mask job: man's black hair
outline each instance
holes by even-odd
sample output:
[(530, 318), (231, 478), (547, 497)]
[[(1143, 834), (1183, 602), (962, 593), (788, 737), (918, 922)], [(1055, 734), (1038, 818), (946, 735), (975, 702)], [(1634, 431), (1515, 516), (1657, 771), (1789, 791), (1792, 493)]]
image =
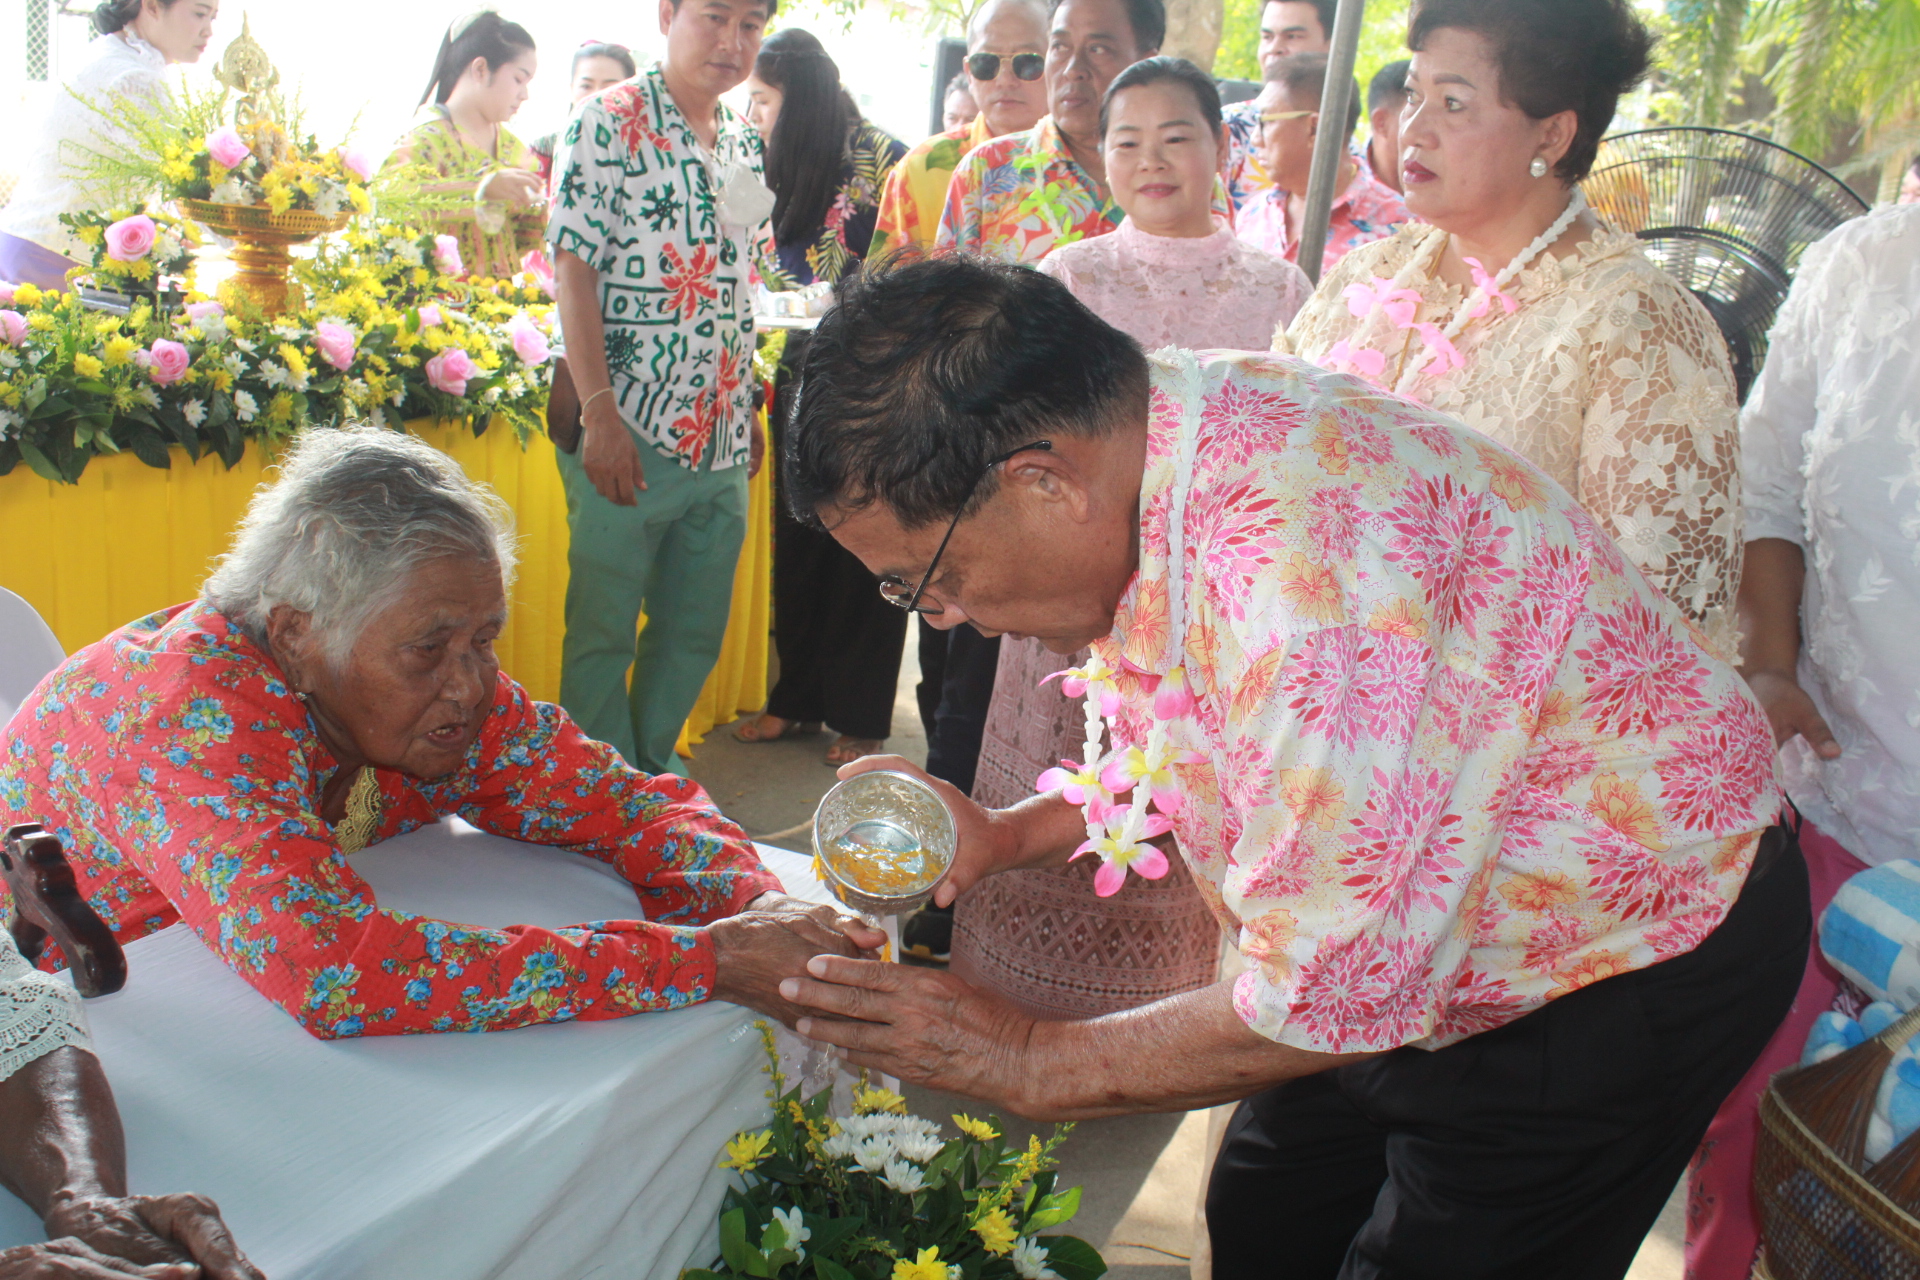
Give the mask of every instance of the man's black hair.
[[(1317, 110), (1322, 99), (1329, 62), (1328, 55), (1316, 53), (1297, 53), (1282, 57), (1264, 71), (1264, 82), (1284, 85), (1291, 100), (1298, 104), (1303, 102), (1313, 104), (1302, 109)], [(1356, 80), (1349, 95), (1343, 137), (1351, 137), (1361, 115), (1360, 94)]]
[[(1332, 36), (1337, 5), (1337, 0), (1305, 0), (1312, 4), (1321, 27), (1322, 38), (1330, 42)], [(1265, 7), (1269, 4), (1286, 2), (1286, 0), (1264, 0), (1261, 11), (1263, 17)]]
[(808, 346), (796, 405), (785, 431), (784, 482), (794, 517), (818, 527), (823, 507), (857, 509), (879, 502), (907, 529), (945, 521), (991, 497), (999, 477), (989, 476), (967, 497), (993, 457), (1039, 439), (1108, 435), (1133, 413), (1145, 417), (1149, 367), (1139, 344), (1086, 309), (1059, 281), (1031, 269), (954, 254), (871, 264), (838, 285), (836, 305), (823, 317)]
[(1404, 106), (1406, 98), (1406, 79), (1411, 60), (1403, 59), (1387, 63), (1378, 70), (1369, 82), (1366, 107), (1369, 115), (1383, 106), (1390, 106), (1397, 110)]
[[(1164, 42), (1167, 23), (1164, 0), (1123, 0), (1137, 49), (1146, 54), (1157, 52)], [(1050, 0), (1049, 13), (1055, 12), (1065, 0)]]

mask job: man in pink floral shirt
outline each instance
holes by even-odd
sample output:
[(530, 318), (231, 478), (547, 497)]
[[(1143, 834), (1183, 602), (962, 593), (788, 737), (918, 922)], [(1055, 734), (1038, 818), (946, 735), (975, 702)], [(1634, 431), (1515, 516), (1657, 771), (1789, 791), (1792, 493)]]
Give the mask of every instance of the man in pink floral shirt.
[(800, 1024), (865, 1064), (1045, 1117), (1178, 1109), (1243, 1098), (1209, 1191), (1215, 1275), (1303, 1275), (1622, 1275), (1719, 1101), (1747, 1067), (1790, 1002), (1808, 932), (1804, 867), (1779, 813), (1769, 728), (1745, 686), (1567, 496), (1533, 466), (1458, 423), (1359, 382), (1270, 355), (1164, 353), (1151, 360), (1050, 282), (1006, 268), (942, 259), (863, 278), (817, 332), (790, 438), (789, 494), (882, 578), (882, 592), (942, 625), (1035, 636), (1059, 653), (1092, 643), (1095, 659), (1073, 677), (1109, 730), (1105, 769), (1067, 766), (1068, 787), (992, 813), (948, 792), (963, 842), (942, 899), (999, 870), (1063, 863), (1076, 849), (1151, 875), (1165, 856), (1139, 838), (1168, 831), (1247, 965), (1231, 982), (1085, 1023), (1036, 1023), (954, 977), (821, 957), (785, 996), (859, 1021)]

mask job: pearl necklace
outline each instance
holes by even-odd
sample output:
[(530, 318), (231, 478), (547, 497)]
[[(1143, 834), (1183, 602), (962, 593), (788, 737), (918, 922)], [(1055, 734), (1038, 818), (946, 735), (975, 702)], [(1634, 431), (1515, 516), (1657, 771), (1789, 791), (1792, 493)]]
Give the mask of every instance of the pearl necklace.
[[(1487, 313), (1497, 297), (1510, 315), (1518, 305), (1502, 291), (1560, 238), (1589, 206), (1580, 188), (1573, 187), (1567, 205), (1559, 217), (1490, 279), (1475, 259), (1467, 260), (1474, 269), (1476, 286), (1444, 327), (1417, 323), (1419, 296), (1408, 284), (1419, 263), (1417, 256), (1408, 260), (1390, 281), (1375, 277), (1371, 285), (1355, 284), (1346, 290), (1350, 309), (1361, 316), (1355, 300), (1371, 299), (1371, 306), (1362, 319), (1363, 330), (1375, 315), (1383, 315), (1399, 329), (1418, 331), (1431, 352), (1425, 360), (1405, 363), (1390, 390), (1405, 396), (1416, 378), (1438, 363), (1440, 372), (1465, 364), (1452, 341), (1474, 320)], [(1369, 376), (1367, 369), (1374, 369), (1373, 381), (1385, 370), (1385, 353), (1339, 342), (1322, 357), (1332, 369)]]

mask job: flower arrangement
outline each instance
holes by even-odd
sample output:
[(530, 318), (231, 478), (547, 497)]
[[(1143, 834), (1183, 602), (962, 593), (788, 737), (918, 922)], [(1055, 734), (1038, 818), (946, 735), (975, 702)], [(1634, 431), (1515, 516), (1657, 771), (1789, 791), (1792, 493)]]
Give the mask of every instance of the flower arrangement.
[(233, 466), (250, 440), (270, 444), (306, 425), (370, 418), (396, 428), (411, 418), (472, 418), (476, 434), (500, 417), (524, 436), (540, 427), (548, 391), (552, 305), (530, 273), (503, 280), (451, 277), (432, 261), (430, 235), (378, 224), (352, 233), (356, 244), (384, 246), (364, 255), (348, 243), (324, 252), (298, 269), (307, 296), (304, 307), (269, 321), (188, 292), (185, 306), (171, 310), (141, 298), (126, 316), (88, 309), (76, 293), (0, 284), (0, 476), (23, 462), (50, 480), (73, 482), (96, 454), (131, 452), (155, 467), (168, 467), (173, 446), (196, 458), (211, 451)]
[(1056, 1190), (1053, 1153), (1072, 1128), (1061, 1125), (1047, 1141), (1032, 1137), (1024, 1147), (1008, 1143), (993, 1120), (954, 1115), (957, 1138), (942, 1140), (937, 1124), (907, 1113), (902, 1096), (861, 1081), (850, 1118), (829, 1116), (829, 1089), (803, 1101), (798, 1088), (786, 1090), (768, 1027), (761, 1025), (770, 1061), (772, 1124), (758, 1133), (742, 1133), (728, 1144), (721, 1166), (740, 1172), (742, 1184), (727, 1191), (719, 1222), (721, 1257), (711, 1269), (688, 1269), (681, 1280), (744, 1276), (828, 1280), (1095, 1280), (1107, 1270), (1097, 1251), (1076, 1237), (1038, 1234), (1072, 1219), (1079, 1205), (1080, 1189)]
[(59, 219), (91, 252), (89, 271), (93, 282), (112, 291), (135, 294), (161, 292), (168, 281), (189, 288), (194, 252), (203, 238), (197, 225), (152, 202), (110, 210), (62, 214)]

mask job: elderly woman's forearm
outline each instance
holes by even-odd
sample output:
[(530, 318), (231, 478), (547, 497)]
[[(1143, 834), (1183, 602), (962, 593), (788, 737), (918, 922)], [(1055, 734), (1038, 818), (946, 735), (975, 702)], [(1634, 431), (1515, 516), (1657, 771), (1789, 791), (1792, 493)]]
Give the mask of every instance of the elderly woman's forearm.
[(0, 1084), (0, 1131), (8, 1139), (0, 1145), (0, 1181), (43, 1218), (62, 1199), (126, 1195), (124, 1137), (106, 1076), (93, 1053), (73, 1046), (63, 1046), (32, 1061)]
[(1038, 1022), (1019, 1075), (1029, 1083), (1021, 1097), (1007, 1100), (1011, 1110), (1038, 1120), (1078, 1120), (1125, 1114), (1193, 1110), (1237, 1100), (1287, 1081), (1378, 1055), (1317, 1053), (1272, 1041), (1250, 1030), (1233, 1010), (1230, 983), (1221, 983), (1146, 1006), (1081, 1022)]
[(1782, 538), (1761, 538), (1745, 544), (1744, 574), (1737, 599), (1742, 635), (1742, 672), (1750, 676), (1765, 671), (1794, 678), (1801, 646), (1800, 605), (1805, 579), (1805, 558), (1801, 547)]

